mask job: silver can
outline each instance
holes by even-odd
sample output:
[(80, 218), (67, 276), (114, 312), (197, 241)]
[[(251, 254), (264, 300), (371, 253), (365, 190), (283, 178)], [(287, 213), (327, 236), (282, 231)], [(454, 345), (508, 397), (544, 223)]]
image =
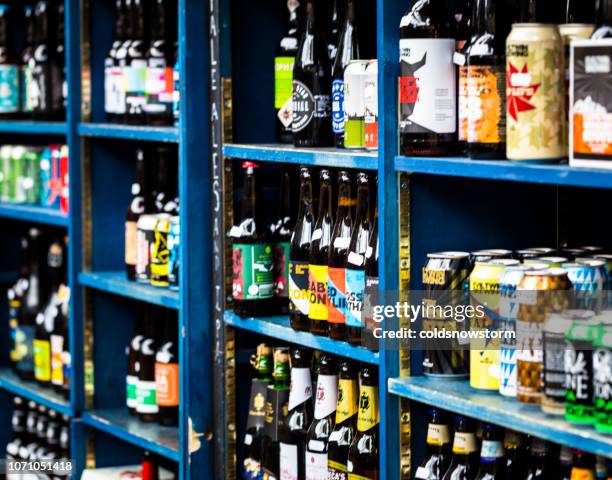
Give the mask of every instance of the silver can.
[(365, 124), (365, 94), (364, 96), (366, 74), (367, 60), (354, 60), (349, 62), (344, 71), (344, 106), (345, 118), (344, 127), (345, 137), (344, 144), (345, 148), (357, 149), (365, 147), (365, 136), (364, 132)]

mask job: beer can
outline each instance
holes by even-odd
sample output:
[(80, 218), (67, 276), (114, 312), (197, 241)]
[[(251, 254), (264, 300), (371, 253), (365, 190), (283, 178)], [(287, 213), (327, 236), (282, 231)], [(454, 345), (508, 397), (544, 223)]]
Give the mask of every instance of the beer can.
[(151, 249), (151, 245), (154, 241), (154, 232), (157, 220), (156, 216), (154, 215), (145, 214), (140, 216), (137, 223), (137, 256), (135, 269), (136, 281), (144, 283), (150, 283), (151, 273), (150, 253)]
[(487, 249), (475, 251), (471, 253), (471, 260), (473, 264), (480, 262), (486, 262), (495, 259), (501, 259), (508, 258), (508, 259), (512, 257), (512, 251), (504, 249)]
[(543, 357), (542, 394), (541, 407), (544, 412), (554, 415), (564, 415), (566, 394), (565, 383), (565, 353), (567, 349), (567, 343), (566, 336), (573, 322), (590, 318), (594, 313), (582, 310), (568, 310), (563, 312), (551, 313), (546, 319), (543, 331)]
[(560, 35), (555, 25), (518, 23), (513, 25), (506, 42), (507, 108), (507, 156), (509, 160), (524, 161), (548, 161), (557, 160), (565, 156), (567, 149), (563, 141), (564, 122), (565, 116), (563, 99), (563, 50)]
[(179, 262), (180, 240), (180, 225), (178, 216), (173, 216), (170, 220), (170, 229), (168, 235), (168, 246), (169, 252), (168, 273), (170, 288), (174, 290), (178, 290), (179, 280)]
[(21, 180), (22, 184), (21, 187), (24, 197), (24, 203), (31, 204), (39, 204), (41, 196), (40, 187), (40, 180), (41, 176), (40, 167), (40, 149), (33, 147), (26, 147), (23, 157), (23, 167)]
[(568, 291), (571, 291), (571, 284), (565, 271), (558, 268), (551, 268), (543, 270), (530, 270), (526, 272), (517, 289), (517, 297), (518, 305), (516, 345), (517, 371), (517, 399), (524, 403), (540, 404), (542, 395), (543, 337), (543, 329), (547, 314), (566, 310), (568, 303)]
[(367, 64), (365, 72), (365, 82), (364, 93), (365, 111), (364, 130), (365, 138), (364, 143), (367, 150), (378, 150), (378, 77), (377, 60), (370, 60)]
[(605, 433), (612, 433), (612, 324), (608, 323), (601, 326), (594, 341), (593, 362), (593, 379), (595, 414), (595, 428), (599, 431)]
[(500, 368), (499, 391), (501, 395), (509, 397), (516, 397), (517, 389), (516, 348), (516, 323), (518, 311), (518, 304), (516, 291), (527, 270), (543, 270), (547, 268), (547, 264), (532, 264), (530, 265), (521, 265), (508, 267), (504, 272), (500, 280), (499, 307), (499, 312), (501, 331), (515, 334), (514, 338), (507, 336), (502, 336), (500, 346)]
[[(466, 300), (465, 290), (471, 267), (470, 254), (466, 252), (445, 251), (447, 252), (430, 253), (426, 263), (422, 270), (422, 280), (424, 291), (424, 301), (431, 305), (460, 305), (465, 304)], [(469, 375), (469, 353), (465, 351), (469, 345), (460, 343), (456, 339), (425, 340), (423, 365), (425, 375), (445, 377), (463, 378)], [(433, 330), (437, 328), (456, 329), (466, 330), (465, 321), (461, 322), (454, 319), (423, 318), (423, 330)]]
[(26, 173), (25, 162), (24, 160), (26, 152), (25, 146), (13, 146), (11, 150), (11, 168), (15, 187), (14, 188), (13, 202), (18, 203), (25, 203), (26, 199), (26, 192), (24, 188), (24, 183), (26, 186), (28, 182), (24, 182)]
[(550, 256), (555, 254), (556, 253), (556, 249), (549, 247), (531, 247), (527, 250), (537, 251), (540, 256)]
[(565, 247), (567, 248), (562, 248), (559, 252), (561, 256), (568, 258), (568, 261), (572, 262), (577, 257), (583, 256), (585, 255), (585, 251), (580, 248), (569, 248)]
[[(502, 277), (507, 268), (519, 266), (519, 261), (511, 259), (498, 259), (485, 262), (476, 262), (469, 281), (471, 304), (476, 312), (479, 306), (485, 314), (480, 317), (476, 315), (470, 320), (470, 331), (475, 332), (497, 331), (499, 327), (499, 301), (500, 285)], [(500, 342), (499, 338), (472, 337), (470, 341), (470, 385), (474, 388), (486, 390), (499, 390)]]
[(41, 153), (40, 158), (40, 171), (41, 193), (40, 204), (48, 208), (60, 209), (60, 188), (61, 184), (60, 173), (60, 151), (58, 145), (45, 148)]
[(590, 255), (594, 255), (603, 253), (603, 247), (600, 246), (596, 246), (591, 245), (587, 246), (582, 246), (578, 248), (582, 250), (587, 254)]
[(15, 184), (12, 166), (12, 146), (2, 146), (0, 149), (0, 157), (2, 177), (1, 189), (1, 193), (0, 197), (2, 202), (9, 203), (14, 200)]
[(169, 287), (168, 263), (169, 259), (168, 236), (170, 229), (170, 214), (157, 214), (154, 230), (154, 235), (153, 240), (150, 245), (150, 282), (152, 286), (163, 287)]
[(566, 388), (565, 419), (570, 422), (580, 424), (592, 424), (595, 420), (595, 412), (593, 392), (593, 381), (594, 377), (593, 366), (593, 356), (594, 342), (600, 334), (601, 326), (592, 314), (586, 318), (574, 319), (566, 336), (568, 341), (564, 361), (564, 366), (566, 377)]
[(549, 256), (544, 256), (542, 257), (538, 257), (534, 259), (529, 259), (525, 260), (525, 264), (540, 263), (544, 263), (551, 268), (559, 268), (565, 263), (567, 263), (568, 259), (563, 257)]
[(517, 258), (522, 262), (524, 262), (528, 259), (536, 258), (542, 255), (537, 249), (523, 249), (521, 250), (517, 250), (516, 253)]
[(590, 259), (584, 259), (582, 262), (563, 263), (563, 269), (568, 272), (568, 276), (574, 287), (575, 294), (574, 299), (576, 308), (599, 312), (605, 308), (604, 293), (605, 285), (607, 281), (607, 274), (605, 268), (605, 264), (602, 260)]
[(62, 145), (60, 148), (60, 155), (59, 153), (60, 161), (60, 211), (68, 215), (70, 202), (69, 189), (69, 151), (67, 145)]
[(347, 65), (344, 72), (344, 102), (345, 118), (344, 127), (345, 137), (344, 144), (345, 148), (365, 148), (365, 104), (364, 95), (366, 74), (367, 60), (352, 60)]

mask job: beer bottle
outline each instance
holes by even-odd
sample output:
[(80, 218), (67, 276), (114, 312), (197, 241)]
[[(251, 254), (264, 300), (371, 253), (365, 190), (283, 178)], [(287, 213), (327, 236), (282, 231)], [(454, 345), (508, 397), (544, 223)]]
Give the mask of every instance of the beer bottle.
[(60, 454), (59, 458), (64, 461), (66, 461), (71, 458), (70, 453), (70, 419), (67, 415), (63, 415), (60, 429), (59, 442), (59, 446)]
[(11, 11), (8, 5), (4, 4), (0, 6), (0, 118), (14, 118), (18, 116), (19, 108), (19, 68), (11, 52), (11, 46), (9, 40), (9, 29), (11, 25)]
[(145, 19), (147, 12), (145, 6), (145, 0), (132, 0), (127, 4), (130, 9), (130, 15), (131, 27), (130, 32), (131, 36), (128, 51), (129, 60), (126, 64), (126, 69), (123, 71), (126, 79), (126, 106), (125, 119), (128, 124), (144, 124), (144, 107), (146, 103), (145, 87), (147, 63), (146, 54), (148, 47), (148, 36), (145, 27)]
[(567, 0), (564, 19), (566, 24), (595, 24), (595, 17), (597, 10), (594, 0)]
[(155, 199), (155, 207), (156, 213), (163, 213), (171, 215), (178, 214), (176, 202), (176, 193), (178, 184), (177, 175), (178, 170), (175, 152), (169, 147), (159, 147), (156, 151), (156, 174), (153, 194)]
[(280, 441), (279, 434), (284, 422), (289, 393), (289, 351), (285, 348), (276, 348), (274, 352), (274, 367), (272, 375), (275, 383), (267, 386), (266, 413), (264, 431), (264, 435), (262, 441), (262, 458), (263, 478), (270, 480), (278, 480), (280, 471), (279, 458), (280, 451), (279, 442)]
[(126, 99), (126, 91), (128, 79), (128, 71), (131, 60), (130, 53), (130, 48), (133, 38), (133, 10), (132, 5), (135, 0), (124, 0), (123, 9), (122, 9), (124, 18), (123, 29), (123, 39), (116, 51), (115, 57), (117, 69), (116, 74), (117, 87), (116, 92), (117, 96), (114, 102), (114, 120), (118, 122), (121, 121), (126, 121), (127, 104)]
[(9, 355), (12, 369), (17, 373), (17, 368), (22, 352), (19, 348), (19, 321), (18, 316), (23, 301), (23, 297), (28, 285), (29, 270), (29, 259), (28, 255), (29, 249), (29, 242), (27, 236), (22, 236), (20, 240), (20, 270), (18, 279), (13, 286), (7, 292), (7, 297), (9, 309), (10, 352)]
[(365, 285), (364, 296), (364, 315), (363, 324), (364, 326), (363, 339), (364, 346), (373, 351), (378, 351), (378, 340), (374, 335), (374, 331), (378, 326), (374, 319), (374, 307), (378, 302), (379, 277), (378, 272), (379, 247), (378, 224), (378, 209), (376, 206), (375, 211), (374, 224), (368, 247), (366, 251)]
[(603, 39), (612, 37), (612, 0), (598, 0), (598, 4), (596, 14), (596, 28), (591, 38), (596, 39)]
[(27, 440), (26, 435), (26, 413), (27, 413), (24, 400), (20, 397), (13, 397), (13, 411), (11, 421), (12, 430), (10, 442), (6, 445), (6, 460), (19, 460), (19, 449), (24, 445)]
[(337, 52), (332, 70), (332, 127), (334, 135), (335, 146), (339, 148), (344, 148), (344, 135), (345, 127), (350, 126), (345, 124), (344, 99), (344, 71), (350, 60), (361, 59), (360, 48), (360, 39), (358, 33), (355, 10), (355, 0), (346, 0), (346, 11), (344, 23), (339, 39)]
[(36, 429), (38, 414), (38, 405), (33, 401), (29, 401), (27, 405), (25, 439), (19, 450), (19, 459), (23, 461), (30, 460), (32, 456), (38, 447), (38, 438)]
[(267, 388), (272, 379), (271, 375), (273, 365), (272, 348), (263, 343), (257, 346), (256, 354), (251, 357), (251, 364), (256, 372), (256, 377), (251, 380), (251, 391), (249, 405), (249, 410), (244, 441), (244, 478), (251, 479), (261, 478), (262, 472), (262, 445), (264, 433), (265, 417), (266, 413), (265, 411), (267, 392)]
[(449, 467), (443, 477), (443, 480), (471, 480), (474, 476), (477, 470), (478, 464), (478, 449), (475, 426), (472, 420), (462, 416), (457, 416), (455, 420), (455, 428), (452, 452), (452, 459)]
[(534, 436), (531, 440), (530, 457), (525, 480), (544, 480), (555, 477), (556, 469), (551, 460), (551, 446), (546, 441)]
[[(571, 480), (572, 462), (573, 458), (572, 451), (569, 447), (565, 446), (561, 446), (559, 458), (558, 472), (558, 476), (560, 480)], [(510, 476), (509, 476), (509, 478), (515, 478)]]
[(139, 370), (136, 391), (136, 412), (140, 420), (146, 422), (152, 422), (157, 420), (159, 409), (156, 398), (155, 365), (155, 356), (158, 343), (156, 324), (162, 315), (160, 309), (151, 306), (147, 306), (143, 326), (143, 337), (138, 356)]
[(335, 425), (329, 437), (328, 448), (328, 475), (330, 479), (346, 480), (348, 477), (348, 461), (349, 449), (355, 434), (358, 409), (358, 384), (356, 370), (352, 361), (344, 360), (340, 363), (338, 385), (338, 393), (335, 420)]
[(333, 64), (337, 55), (339, 47), (339, 41), (344, 17), (346, 12), (343, 8), (343, 0), (333, 0), (331, 7), (331, 15), (328, 30), (326, 37), (327, 41), (327, 46), (330, 64)]
[(292, 88), (293, 70), (298, 47), (300, 24), (299, 11), (300, 13), (300, 4), (298, 0), (287, 0), (287, 7), (289, 15), (287, 32), (281, 40), (276, 52), (274, 67), (274, 99), (276, 118), (276, 136), (278, 141), (282, 143), (293, 143), (292, 118), (293, 114), (292, 99)]
[(56, 31), (53, 54), (51, 73), (51, 78), (52, 98), (51, 96), (52, 107), (51, 118), (59, 120), (64, 120), (66, 115), (67, 97), (66, 62), (65, 47), (65, 8), (64, 1), (60, 0), (55, 6)]
[(158, 416), (158, 421), (161, 425), (172, 426), (178, 425), (179, 387), (178, 330), (178, 321), (174, 312), (167, 310), (161, 319), (162, 323), (162, 330), (159, 345), (155, 357), (155, 370), (156, 398), (159, 409)]
[(426, 454), (415, 474), (415, 479), (428, 480), (441, 480), (444, 474), (449, 468), (451, 457), (451, 449), (449, 427), (446, 417), (437, 409), (434, 408), (430, 410), (430, 417), (427, 434), (426, 447)]
[(259, 204), (260, 192), (255, 171), (257, 166), (254, 162), (246, 161), (242, 163), (243, 171), (243, 190), (241, 214), (239, 225), (232, 228), (230, 234), (233, 238), (232, 251), (232, 292), (235, 313), (242, 317), (265, 315), (269, 311), (274, 292), (273, 285), (273, 272), (274, 268), (272, 252), (272, 246), (269, 242), (261, 218), (263, 206)]
[(41, 460), (59, 460), (60, 450), (59, 444), (60, 436), (60, 421), (59, 414), (53, 410), (49, 410), (47, 427), (45, 433), (46, 451)]
[(137, 242), (137, 222), (142, 214), (153, 212), (151, 206), (152, 195), (149, 188), (145, 163), (145, 154), (142, 148), (136, 149), (136, 177), (131, 189), (132, 198), (127, 209), (125, 225), (125, 259), (127, 278), (130, 280), (136, 280)]
[(402, 19), (400, 25), (400, 55), (399, 104), (400, 154), (405, 155), (432, 155), (447, 154), (454, 149), (457, 133), (456, 110), (456, 73), (453, 61), (456, 41), (450, 37), (447, 19), (445, 17), (446, 8), (443, 0), (420, 0), (415, 2), (411, 8)]
[(319, 366), (315, 396), (314, 418), (308, 430), (306, 443), (305, 460), (305, 478), (312, 480), (328, 480), (328, 445), (329, 437), (334, 427), (338, 390), (338, 382), (337, 367), (335, 361), (330, 354), (324, 353), (319, 357)]
[(69, 288), (64, 285), (60, 289), (60, 296), (67, 297), (59, 302), (57, 307), (58, 313), (54, 322), (54, 328), (50, 336), (51, 348), (51, 381), (56, 391), (61, 394), (64, 398), (69, 399), (70, 393), (71, 363), (71, 357), (69, 341), (68, 320)]
[(36, 45), (34, 50), (32, 74), (33, 86), (33, 114), (36, 119), (53, 119), (56, 112), (53, 107), (58, 103), (57, 97), (61, 98), (61, 85), (54, 85), (58, 67), (55, 44), (55, 34), (51, 34), (51, 25), (56, 26), (56, 20), (52, 5), (46, 0), (41, 0), (35, 5)]
[(180, 107), (180, 69), (178, 53), (178, 42), (174, 42), (174, 58), (173, 81), (173, 114), (174, 126), (179, 127)]
[(476, 0), (476, 9), (474, 33), (465, 50), (466, 66), (462, 68), (462, 74), (466, 74), (467, 102), (468, 108), (462, 110), (468, 118), (465, 119), (468, 151), (471, 158), (505, 159), (505, 148), (505, 52), (504, 39), (496, 34), (496, 13), (494, 0)]
[(66, 271), (66, 251), (63, 239), (56, 239), (49, 248), (48, 261), (51, 280), (51, 293), (49, 302), (45, 310), (46, 321), (50, 330), (50, 363), (51, 383), (56, 391), (64, 396), (69, 392), (65, 390), (64, 371), (65, 350), (69, 351), (68, 320), (67, 316), (70, 291), (67, 286)]
[(311, 172), (309, 168), (303, 166), (300, 170), (300, 195), (296, 226), (291, 239), (289, 271), (289, 292), (291, 319), (291, 325), (293, 329), (301, 331), (308, 331), (310, 327), (309, 320), (309, 275), (308, 270), (311, 242), (315, 219), (314, 215)]
[(370, 219), (370, 191), (369, 174), (360, 171), (357, 178), (357, 205), (356, 216), (351, 235), (346, 264), (346, 289), (347, 307), (346, 320), (348, 340), (351, 344), (357, 345), (361, 344), (363, 301), (365, 286), (365, 277), (366, 255), (369, 244), (372, 225)]
[(20, 110), (25, 118), (31, 115), (33, 106), (32, 101), (32, 68), (34, 41), (34, 10), (32, 5), (24, 5), (25, 31), (25, 46), (20, 57), (20, 77), (19, 81), (20, 87)]
[(379, 476), (379, 424), (380, 420), (378, 386), (378, 377), (373, 367), (367, 366), (360, 371), (361, 386), (360, 386), (357, 422), (357, 430), (349, 449), (347, 467), (349, 480), (358, 480), (362, 478), (377, 480)]
[(596, 464), (594, 455), (578, 450), (574, 450), (574, 459), (571, 471), (571, 480), (578, 480), (582, 479), (591, 480), (595, 480), (596, 471), (595, 470)]
[(279, 451), (280, 473), (280, 480), (303, 479), (305, 474), (305, 447), (308, 430), (313, 418), (312, 401), (312, 390), (310, 366), (311, 356), (309, 351), (301, 347), (291, 349), (291, 377), (288, 410), (280, 435)]
[(330, 64), (325, 37), (321, 31), (315, 15), (315, 8), (316, 0), (307, 0), (305, 27), (300, 40), (293, 71), (292, 104), (293, 108), (292, 127), (295, 147), (323, 147), (332, 145), (331, 133), (331, 99)]
[(328, 294), (329, 302), (328, 325), (330, 338), (341, 340), (346, 340), (346, 287), (345, 283), (346, 263), (352, 228), (352, 217), (351, 213), (354, 201), (351, 194), (352, 179), (348, 171), (339, 171), (338, 176), (338, 196), (336, 216), (330, 243), (328, 265)]
[(125, 6), (124, 0), (115, 0), (115, 19), (113, 37), (113, 42), (107, 55), (104, 62), (104, 89), (105, 95), (104, 110), (108, 121), (117, 121), (117, 103), (122, 100), (121, 97), (122, 93), (119, 91), (123, 86), (121, 82), (122, 78), (121, 74), (121, 70), (118, 66), (118, 60), (117, 55), (118, 51), (125, 40), (125, 25), (126, 21)]
[(150, 27), (150, 35), (151, 42), (149, 47), (145, 82), (146, 102), (143, 108), (146, 118), (147, 124), (161, 126), (165, 125), (169, 126), (173, 124), (173, 81), (174, 53), (174, 40), (176, 36), (176, 19), (177, 7), (174, 0), (153, 0)]
[(503, 438), (503, 433), (500, 428), (491, 424), (484, 424), (483, 427), (480, 461), (479, 468), (475, 480), (505, 480), (508, 478), (506, 474), (506, 462), (504, 458), (504, 451), (502, 442)]
[(322, 169), (319, 176), (320, 180), (319, 210), (317, 219), (311, 240), (310, 262), (308, 267), (310, 296), (309, 301), (309, 309), (310, 331), (318, 335), (326, 335), (328, 330), (328, 299), (327, 295), (328, 263), (333, 222), (332, 211), (331, 175), (329, 170)]
[(506, 430), (504, 440), (504, 448), (506, 459), (507, 478), (510, 479), (518, 478), (522, 479), (525, 478), (528, 460), (527, 455), (528, 446), (526, 444), (522, 435), (516, 432), (510, 430)]
[(150, 308), (140, 303), (134, 323), (134, 332), (131, 340), (126, 348), (127, 365), (126, 386), (126, 405), (130, 415), (136, 415), (137, 395), (137, 388), (140, 369), (140, 364), (139, 360), (140, 354), (140, 350), (143, 339), (143, 330), (145, 318), (145, 309)]
[(291, 194), (292, 180), (289, 170), (281, 174), (279, 208), (278, 218), (272, 227), (272, 233), (274, 244), (273, 251), (274, 273), (274, 283), (275, 311), (284, 314), (289, 314), (288, 294), (289, 290), (289, 263), (291, 236), (294, 228), (295, 220), (292, 207), (293, 203)]
[(47, 441), (46, 434), (47, 428), (49, 421), (49, 416), (50, 409), (42, 405), (38, 405), (38, 414), (37, 416), (36, 427), (37, 447), (31, 454), (30, 458), (33, 460), (40, 461), (43, 456), (46, 452), (47, 446)]

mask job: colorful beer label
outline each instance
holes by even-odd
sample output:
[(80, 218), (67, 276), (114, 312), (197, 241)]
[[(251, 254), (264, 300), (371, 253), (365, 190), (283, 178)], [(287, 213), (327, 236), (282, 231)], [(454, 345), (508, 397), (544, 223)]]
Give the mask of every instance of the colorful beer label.
[(317, 390), (315, 394), (315, 401), (314, 418), (318, 420), (327, 417), (335, 411), (337, 405), (338, 389), (338, 377), (335, 375), (319, 375), (317, 381)]
[(456, 432), (454, 436), (453, 447), (453, 453), (460, 455), (466, 455), (476, 451), (477, 449), (477, 443), (475, 435), (473, 433), (463, 432)]
[(172, 107), (173, 111), (173, 115), (176, 126), (178, 123), (180, 112), (180, 80), (179, 65), (178, 61), (174, 64), (173, 75), (173, 103)]
[(165, 363), (155, 362), (155, 369), (156, 399), (158, 405), (161, 407), (175, 407), (179, 405), (179, 367), (178, 363)]
[(504, 450), (502, 442), (498, 441), (490, 440), (483, 440), (481, 448), (481, 461), (495, 461), (500, 458), (504, 456)]
[(562, 68), (563, 54), (560, 42), (551, 35), (551, 39), (540, 39), (536, 42), (530, 43), (512, 40), (512, 33), (507, 42), (506, 54), (507, 110), (507, 157), (513, 160), (548, 159), (563, 157), (565, 153), (565, 146), (562, 142), (563, 137), (564, 113)]
[(136, 392), (138, 380), (138, 377), (133, 375), (126, 375), (126, 404), (128, 408), (136, 409), (137, 400), (137, 396)]
[(299, 471), (298, 446), (280, 442), (279, 447), (279, 452), (280, 480), (299, 480)]
[(357, 400), (358, 391), (357, 382), (353, 380), (345, 379), (340, 378), (338, 382), (338, 392), (336, 412), (336, 424), (343, 422), (354, 415), (358, 413)]
[(362, 319), (365, 284), (365, 270), (346, 269), (346, 302), (347, 306), (346, 311), (346, 325), (352, 327), (362, 327)]
[(345, 118), (344, 111), (344, 83), (343, 79), (334, 79), (332, 83), (332, 129), (335, 134), (340, 134), (344, 133), (344, 122)]
[[(327, 467), (328, 461), (328, 457), (327, 453), (320, 453), (311, 451), (307, 448), (305, 455), (305, 480), (328, 480), (328, 472)], [(308, 443), (315, 442), (312, 441)]]
[(347, 469), (347, 465), (330, 459), (328, 458), (328, 480), (348, 480), (349, 476)]
[(269, 298), (273, 296), (273, 266), (272, 247), (268, 244), (234, 244), (232, 250), (233, 267), (232, 282), (232, 288), (233, 298), (237, 300), (257, 300)]
[(505, 141), (505, 125), (504, 96), (505, 88), (504, 84), (505, 78), (502, 67), (484, 66), (468, 66), (463, 68), (467, 69), (466, 90), (467, 98), (465, 128), (466, 140), (470, 143), (477, 143), (496, 144)]
[[(282, 109), (287, 102), (291, 100), (292, 96), (293, 69), (295, 58), (288, 56), (280, 56), (275, 57), (274, 80), (274, 101), (275, 109)], [(289, 124), (291, 124), (291, 119), (289, 116)]]
[(570, 480), (596, 480), (595, 473), (592, 469), (584, 468), (574, 466), (571, 470)]
[(352, 473), (348, 473), (348, 480), (373, 480), (372, 478)]
[(308, 269), (309, 281), (309, 318), (313, 320), (328, 320), (328, 305), (329, 301), (328, 296), (328, 287), (327, 283), (328, 277), (328, 269), (327, 265), (318, 265), (310, 264)]
[(366, 149), (378, 149), (378, 92), (377, 65), (374, 60), (366, 69), (366, 77), (364, 81), (364, 102), (365, 106), (364, 127), (364, 143)]
[(21, 105), (20, 110), (23, 112), (32, 112), (34, 105), (31, 92), (33, 79), (32, 71), (32, 67), (29, 65), (23, 65), (21, 68), (20, 87), (20, 91)]
[(328, 307), (328, 322), (331, 323), (344, 324), (346, 321), (346, 273), (345, 268), (328, 267), (328, 292), (329, 302)]
[(146, 69), (145, 86), (145, 92), (147, 99), (146, 112), (150, 114), (162, 114), (171, 111), (172, 107), (174, 86), (173, 67), (155, 66), (150, 66)]
[(436, 424), (430, 423), (428, 426), (426, 441), (428, 445), (442, 446), (450, 442), (450, 435), (448, 426), (444, 424)]
[(308, 126), (314, 117), (315, 109), (315, 99), (313, 94), (309, 88), (303, 83), (293, 79), (292, 108), (292, 114), (291, 127), (294, 132), (299, 132)]
[(458, 94), (458, 140), (462, 142), (467, 141), (468, 113), (468, 68), (466, 65), (459, 67)]
[(9, 113), (18, 112), (20, 107), (19, 100), (19, 67), (16, 65), (0, 65), (0, 113)]
[(597, 348), (593, 353), (593, 362), (594, 380), (593, 384), (594, 390), (595, 416), (597, 430), (609, 433), (612, 432), (612, 353), (609, 348)]
[(399, 81), (400, 129), (402, 133), (435, 133), (440, 134), (457, 132), (456, 112), (456, 70), (452, 60), (455, 50), (455, 43), (453, 39), (419, 39), (400, 39), (400, 77)]
[(150, 247), (151, 247), (150, 263), (151, 275), (151, 284), (154, 286), (164, 287), (169, 285), (168, 274), (169, 249), (168, 248), (168, 233), (170, 226), (168, 221), (163, 220), (158, 222), (154, 231), (154, 240)]
[[(378, 387), (362, 385), (360, 391), (358, 416), (357, 421), (357, 430), (360, 432), (365, 432), (376, 426), (380, 422), (379, 413)], [(429, 441), (429, 432), (428, 434), (428, 443)], [(448, 437), (448, 429), (446, 434)]]
[(51, 379), (51, 348), (49, 340), (34, 339), (33, 342), (34, 366), (34, 375), (37, 380), (45, 382), (49, 382)]
[(139, 413), (156, 414), (159, 410), (156, 398), (156, 381), (145, 381), (138, 379), (136, 387), (136, 409)]
[(289, 308), (291, 312), (298, 313), (304, 315), (308, 315), (310, 302), (309, 293), (309, 262), (290, 260), (289, 265), (289, 293), (290, 303)]
[(289, 262), (290, 242), (279, 242), (274, 245), (273, 253), (274, 267), (274, 297), (287, 298), (289, 291)]
[(296, 368), (291, 368), (291, 385), (288, 403), (288, 410), (290, 411), (302, 404), (311, 399), (312, 395), (312, 388), (311, 377), (309, 368)]
[(28, 326), (20, 325), (17, 329), (16, 334), (15, 347), (17, 351), (18, 360), (17, 367), (18, 371), (27, 372), (33, 372), (34, 368), (34, 358), (33, 345), (35, 334), (35, 326)]
[(142, 113), (144, 105), (146, 104), (146, 86), (147, 64), (146, 60), (142, 59), (132, 60), (130, 65), (124, 69), (125, 82), (126, 88), (126, 106), (128, 114)]
[(595, 414), (593, 400), (593, 357), (589, 342), (585, 342), (585, 349), (580, 348), (579, 342), (570, 341), (570, 344), (566, 348), (564, 359), (564, 369), (566, 373), (566, 407), (565, 416), (566, 420), (575, 423), (593, 423)]
[(543, 334), (543, 392), (542, 405), (553, 407), (558, 404), (563, 407), (565, 400), (566, 393), (565, 386), (565, 369), (564, 358), (567, 344), (563, 335), (550, 332), (545, 330)]
[(50, 339), (51, 355), (51, 383), (59, 386), (63, 385), (64, 379), (63, 363), (64, 341), (63, 335), (51, 335)]
[(125, 221), (125, 264), (135, 266), (137, 261), (137, 222), (133, 221)]

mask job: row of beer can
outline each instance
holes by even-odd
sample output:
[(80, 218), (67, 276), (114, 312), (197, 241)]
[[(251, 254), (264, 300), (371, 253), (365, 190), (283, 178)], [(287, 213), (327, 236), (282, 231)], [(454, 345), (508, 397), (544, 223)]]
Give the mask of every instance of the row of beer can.
[[(377, 60), (352, 60), (347, 65), (344, 72), (344, 97), (342, 107), (344, 111), (344, 148), (376, 150), (378, 146), (378, 71)], [(337, 101), (336, 96), (332, 94), (332, 101)]]
[(136, 281), (158, 287), (168, 287), (177, 291), (179, 282), (179, 265), (180, 231), (179, 217), (163, 213), (158, 214), (144, 214), (139, 217), (137, 224), (137, 236)]
[(69, 203), (68, 198), (69, 187), (68, 182), (68, 149), (66, 145), (53, 145), (44, 148), (40, 147), (17, 145), (5, 145), (0, 148), (0, 198), (2, 202), (7, 203), (39, 205), (48, 208), (60, 210), (68, 214)]
[(423, 282), (427, 301), (469, 305), (481, 308), (484, 315), (462, 322), (455, 320), (424, 319), (424, 328), (498, 332), (498, 336), (468, 336), (467, 342), (452, 340), (444, 344), (425, 344), (424, 366), (426, 375), (453, 377), (469, 377), (473, 389), (494, 390), (525, 403), (539, 404), (545, 413), (565, 415), (568, 421), (579, 423), (594, 423), (598, 430), (612, 433), (612, 304), (610, 296), (612, 277), (612, 256), (604, 254), (598, 246), (558, 251), (550, 249), (529, 249), (516, 252), (498, 249), (475, 252), (446, 252), (430, 254), (423, 270)]

